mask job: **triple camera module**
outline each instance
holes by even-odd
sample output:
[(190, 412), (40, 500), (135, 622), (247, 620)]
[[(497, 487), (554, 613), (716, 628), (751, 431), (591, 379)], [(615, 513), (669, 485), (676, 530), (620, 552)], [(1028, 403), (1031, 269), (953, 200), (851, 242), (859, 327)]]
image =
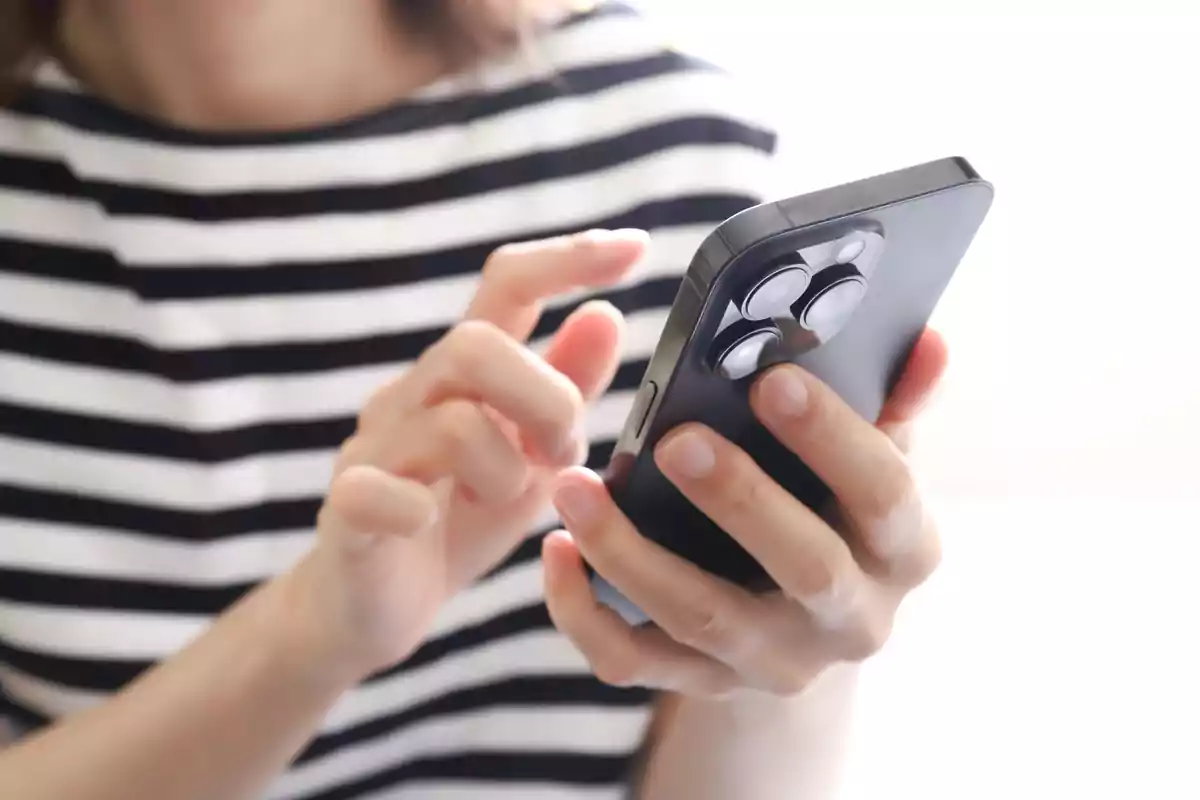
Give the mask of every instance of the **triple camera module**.
[(772, 345), (784, 340), (784, 326), (798, 324), (813, 346), (829, 341), (843, 328), (865, 295), (869, 279), (883, 249), (883, 237), (872, 231), (856, 231), (831, 241), (800, 249), (770, 263), (755, 282), (736, 291), (726, 310), (710, 352), (711, 365), (717, 373), (730, 380), (741, 380), (758, 372), (763, 353)]

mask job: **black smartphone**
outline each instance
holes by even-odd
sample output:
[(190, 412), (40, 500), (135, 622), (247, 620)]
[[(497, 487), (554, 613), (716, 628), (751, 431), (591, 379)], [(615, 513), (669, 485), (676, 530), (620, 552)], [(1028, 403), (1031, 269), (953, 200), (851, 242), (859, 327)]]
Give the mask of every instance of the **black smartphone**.
[[(796, 363), (825, 382), (865, 419), (875, 420), (943, 292), (991, 206), (993, 190), (963, 158), (947, 158), (836, 187), (752, 207), (726, 220), (702, 242), (688, 269), (604, 478), (616, 503), (643, 535), (713, 574), (754, 590), (772, 588), (766, 572), (740, 545), (695, 508), (658, 470), (652, 452), (661, 438), (684, 422), (702, 422), (744, 449), (776, 481), (812, 509), (820, 511), (831, 498), (827, 487), (755, 419), (747, 394), (757, 374), (782, 361)], [(634, 624), (646, 621), (643, 614), (596, 573), (591, 576), (597, 598)]]

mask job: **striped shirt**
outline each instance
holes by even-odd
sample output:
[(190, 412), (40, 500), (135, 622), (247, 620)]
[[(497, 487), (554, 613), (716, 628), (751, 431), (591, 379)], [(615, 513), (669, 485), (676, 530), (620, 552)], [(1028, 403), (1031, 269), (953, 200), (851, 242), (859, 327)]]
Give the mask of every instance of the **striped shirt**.
[[(445, 333), (470, 302), (486, 254), (503, 243), (598, 227), (647, 228), (655, 244), (630, 278), (611, 290), (573, 295), (552, 303), (534, 335), (536, 347), (584, 298), (602, 296), (624, 311), (629, 323), (627, 348), (612, 390), (588, 412), (592, 467), (604, 466), (691, 253), (716, 223), (759, 200), (775, 140), (726, 75), (665, 45), (649, 24), (626, 6), (605, 4), (541, 32), (532, 55), (515, 55), (436, 82), (401, 103), (344, 123), (279, 135), (202, 134), (172, 128), (110, 106), (51, 66), (40, 73), (34, 90), (0, 114), (0, 715), (18, 736), (97, 703), (184, 645), (249, 588), (291, 566), (306, 548), (337, 449), (366, 397)], [(268, 792), (270, 798), (619, 798), (649, 722), (649, 694), (603, 686), (549, 621), (542, 596), (537, 534), (554, 522), (550, 515), (506, 561), (446, 605), (424, 645), (405, 662), (364, 682), (333, 706), (315, 738)]]

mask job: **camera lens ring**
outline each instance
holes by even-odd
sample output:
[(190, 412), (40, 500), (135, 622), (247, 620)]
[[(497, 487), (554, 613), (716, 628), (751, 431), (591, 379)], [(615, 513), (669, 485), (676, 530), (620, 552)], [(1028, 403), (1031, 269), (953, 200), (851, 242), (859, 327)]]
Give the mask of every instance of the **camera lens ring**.
[(759, 279), (746, 293), (738, 307), (743, 318), (756, 321), (773, 318), (785, 314), (792, 305), (803, 296), (811, 283), (812, 276), (802, 261), (798, 260), (778, 266)]
[(739, 381), (758, 372), (758, 364), (762, 351), (771, 344), (782, 340), (782, 333), (772, 320), (742, 320), (730, 326), (719, 334), (713, 342), (711, 364), (715, 372), (728, 380)]
[(802, 327), (813, 332), (823, 341), (829, 341), (842, 329), (859, 306), (868, 288), (867, 281), (853, 264), (847, 263), (833, 266), (820, 271), (814, 277), (807, 292), (792, 308), (793, 316)]

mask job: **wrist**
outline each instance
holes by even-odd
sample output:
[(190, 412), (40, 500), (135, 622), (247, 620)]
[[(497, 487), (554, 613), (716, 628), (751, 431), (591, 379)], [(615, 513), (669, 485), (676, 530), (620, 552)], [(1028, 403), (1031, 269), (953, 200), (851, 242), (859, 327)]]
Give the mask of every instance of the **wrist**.
[(319, 690), (343, 692), (351, 688), (367, 676), (371, 670), (364, 660), (355, 657), (354, 650), (328, 615), (322, 611), (323, 599), (326, 605), (332, 598), (326, 597), (317, 574), (319, 570), (311, 553), (290, 571), (275, 579), (267, 588), (270, 624), (268, 634), (273, 640), (284, 669), (295, 672), (300, 678)]

